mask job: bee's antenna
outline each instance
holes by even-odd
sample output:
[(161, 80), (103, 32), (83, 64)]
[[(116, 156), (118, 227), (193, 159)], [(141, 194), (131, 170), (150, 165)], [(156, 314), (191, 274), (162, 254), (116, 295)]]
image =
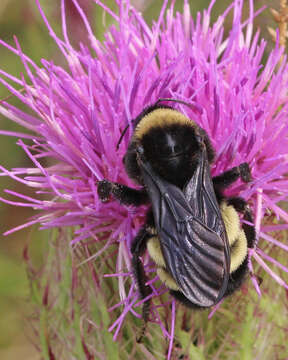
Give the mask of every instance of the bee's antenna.
[(192, 105), (185, 101), (177, 99), (169, 98), (160, 98), (160, 100), (159, 98), (155, 104), (156, 105), (161, 102), (174, 102), (183, 104), (189, 107), (192, 107)]
[(120, 143), (121, 143), (123, 138), (129, 127), (129, 124), (127, 124), (127, 125), (123, 131), (122, 132), (116, 147), (117, 151), (119, 149)]

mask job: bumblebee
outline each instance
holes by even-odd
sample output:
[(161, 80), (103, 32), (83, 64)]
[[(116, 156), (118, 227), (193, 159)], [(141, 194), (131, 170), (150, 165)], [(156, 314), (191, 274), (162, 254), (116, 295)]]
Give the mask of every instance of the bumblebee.
[[(248, 248), (253, 248), (255, 243), (255, 232), (252, 213), (246, 201), (239, 197), (226, 197), (223, 191), (238, 179), (248, 183), (251, 179), (248, 163), (243, 163), (215, 177), (211, 176), (210, 168), (215, 156), (214, 149), (206, 132), (193, 121), (180, 112), (169, 106), (163, 105), (160, 100), (155, 104), (144, 109), (138, 117), (133, 120), (134, 132), (123, 160), (128, 176), (143, 187), (139, 190), (105, 180), (98, 182), (98, 195), (103, 202), (108, 201), (111, 195), (123, 204), (138, 206), (145, 204), (150, 205), (146, 215), (146, 221), (134, 239), (131, 247), (133, 271), (141, 298), (145, 298), (152, 292), (146, 284), (147, 280), (141, 258), (146, 249), (157, 266), (157, 273), (160, 279), (170, 289), (170, 293), (179, 301), (189, 307), (196, 308), (207, 308), (216, 304), (224, 297), (228, 296), (241, 286), (248, 270)], [(143, 317), (146, 324), (149, 316), (149, 300), (143, 304)], [(241, 225), (240, 217), (247, 221)]]

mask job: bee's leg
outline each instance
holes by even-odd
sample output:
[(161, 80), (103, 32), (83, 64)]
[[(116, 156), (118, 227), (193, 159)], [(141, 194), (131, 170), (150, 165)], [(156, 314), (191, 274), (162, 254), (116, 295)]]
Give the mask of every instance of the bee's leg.
[(213, 178), (213, 184), (216, 192), (220, 192), (229, 186), (233, 183), (240, 178), (241, 178), (243, 182), (247, 182), (251, 181), (251, 174), (250, 169), (248, 163), (243, 163), (238, 166), (234, 167), (231, 169)]
[(138, 206), (149, 202), (148, 193), (143, 189), (139, 190), (131, 188), (121, 184), (111, 182), (106, 180), (98, 181), (98, 193), (99, 197), (102, 202), (108, 202), (110, 195), (111, 195), (125, 205), (131, 205)]
[[(143, 264), (140, 258), (146, 250), (146, 245), (148, 240), (155, 235), (151, 229), (153, 228), (153, 218), (151, 210), (147, 215), (147, 221), (145, 225), (141, 228), (136, 236), (133, 241), (131, 246), (132, 260), (132, 266), (134, 275), (137, 285), (141, 300), (150, 295), (151, 291), (150, 287), (146, 285), (147, 279), (144, 268)], [(137, 338), (137, 342), (141, 342), (146, 330), (146, 325), (148, 321), (150, 309), (150, 299), (144, 302), (142, 310), (142, 315), (144, 322), (144, 326), (143, 326), (139, 335)]]

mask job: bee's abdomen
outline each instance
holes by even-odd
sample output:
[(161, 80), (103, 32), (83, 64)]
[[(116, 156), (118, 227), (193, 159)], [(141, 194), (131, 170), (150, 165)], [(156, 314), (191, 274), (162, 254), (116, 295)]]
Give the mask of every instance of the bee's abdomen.
[(166, 264), (162, 253), (161, 246), (159, 239), (156, 235), (148, 240), (147, 247), (150, 256), (156, 264), (157, 266), (157, 274), (162, 282), (170, 289), (172, 290), (179, 291), (179, 288), (172, 276), (170, 275), (166, 269)]

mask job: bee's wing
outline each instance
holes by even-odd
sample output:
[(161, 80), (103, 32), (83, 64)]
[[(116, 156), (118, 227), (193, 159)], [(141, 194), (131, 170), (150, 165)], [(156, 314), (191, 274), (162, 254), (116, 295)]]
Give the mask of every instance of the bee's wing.
[(141, 159), (140, 163), (143, 179), (150, 195), (156, 225), (160, 240), (161, 246), (167, 269), (179, 287), (180, 291), (193, 303), (203, 307), (209, 307), (217, 303), (225, 293), (229, 277), (230, 255), (226, 232), (214, 190), (205, 148), (201, 154), (198, 167), (183, 192), (177, 187), (167, 182), (158, 176), (147, 161)]

